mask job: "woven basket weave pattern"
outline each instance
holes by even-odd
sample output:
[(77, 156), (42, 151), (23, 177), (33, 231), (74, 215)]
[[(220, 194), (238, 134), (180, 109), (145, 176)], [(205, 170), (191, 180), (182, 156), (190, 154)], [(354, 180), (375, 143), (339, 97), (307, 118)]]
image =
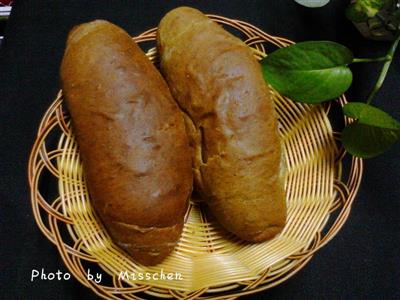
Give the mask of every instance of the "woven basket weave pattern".
[[(181, 240), (173, 253), (160, 265), (153, 267), (144, 267), (136, 264), (113, 243), (99, 221), (91, 205), (76, 144), (70, 126), (69, 116), (63, 109), (62, 91), (58, 96), (43, 117), (29, 162), (29, 178), (33, 211), (38, 226), (49, 240), (56, 245), (64, 262), (71, 273), (83, 284), (102, 297), (109, 299), (141, 299), (147, 295), (185, 299), (199, 298), (229, 299), (263, 290), (279, 284), (294, 274), (306, 264), (314, 252), (327, 243), (339, 230), (346, 220), (361, 179), (362, 161), (353, 157), (347, 182), (342, 181), (341, 161), (345, 153), (337, 145), (328, 117), (329, 106), (298, 104), (272, 92), (279, 119), (279, 127), (285, 151), (287, 173), (286, 184), (288, 215), (287, 223), (282, 233), (271, 241), (255, 244), (243, 242), (225, 231), (213, 218), (202, 204), (191, 201)], [(254, 50), (254, 55), (259, 59), (265, 56), (267, 43), (282, 47), (292, 43), (286, 39), (270, 36), (250, 24), (217, 16), (210, 16), (215, 21), (238, 30), (246, 36), (245, 42)], [(118, 276), (121, 271), (158, 273), (162, 270), (166, 273), (180, 272), (183, 280), (141, 280), (123, 281)], [(58, 180), (59, 197), (47, 200), (39, 191), (39, 181), (46, 170)], [(107, 285), (97, 284), (87, 279), (85, 263), (97, 263), (110, 277), (112, 284)], [(156, 29), (152, 29), (133, 39), (138, 43), (155, 40)], [(49, 150), (47, 140), (54, 135), (58, 136), (58, 146)], [(146, 53), (155, 64), (157, 60), (157, 49), (153, 48)], [(332, 211), (336, 211), (334, 219), (326, 226)], [(346, 101), (343, 95), (337, 102), (343, 105)]]

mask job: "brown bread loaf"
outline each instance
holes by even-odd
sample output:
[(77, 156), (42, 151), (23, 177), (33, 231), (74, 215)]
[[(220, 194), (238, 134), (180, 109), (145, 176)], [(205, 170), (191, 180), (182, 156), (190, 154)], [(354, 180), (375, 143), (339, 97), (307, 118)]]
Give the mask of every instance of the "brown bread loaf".
[(163, 260), (174, 248), (181, 234), (185, 215), (192, 186), (191, 157), (183, 117), (171, 95), (167, 85), (157, 70), (127, 33), (118, 27), (106, 21), (98, 20), (78, 26), (72, 30), (68, 38), (67, 45), (61, 68), (61, 77), (64, 96), (72, 118), (73, 131), (76, 137), (83, 163), (86, 178), (93, 205), (113, 240), (139, 262), (146, 265), (154, 265)]
[(286, 218), (286, 212), (284, 186), (283, 157), (277, 129), (277, 121), (271, 96), (262, 76), (260, 65), (253, 56), (249, 47), (197, 10), (185, 6), (170, 11), (161, 21), (158, 30), (158, 48), (161, 60), (161, 70), (177, 102), (186, 115), (185, 119), (193, 154), (195, 187), (203, 196), (214, 215), (225, 228), (245, 240), (258, 242), (270, 239), (283, 229)]

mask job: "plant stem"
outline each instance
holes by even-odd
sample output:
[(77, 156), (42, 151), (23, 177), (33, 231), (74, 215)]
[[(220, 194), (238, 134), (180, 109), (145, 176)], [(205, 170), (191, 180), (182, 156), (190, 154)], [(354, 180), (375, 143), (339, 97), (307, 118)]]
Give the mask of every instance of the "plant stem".
[(386, 56), (374, 58), (354, 58), (352, 62), (353, 63), (361, 63), (378, 62), (386, 62), (392, 59), (386, 55)]
[(384, 64), (381, 70), (380, 74), (376, 83), (372, 90), (367, 99), (367, 104), (370, 104), (376, 93), (378, 92), (382, 85), (384, 81), (393, 58), (395, 52), (400, 40), (400, 32), (396, 37), (385, 57), (389, 58), (388, 59)]

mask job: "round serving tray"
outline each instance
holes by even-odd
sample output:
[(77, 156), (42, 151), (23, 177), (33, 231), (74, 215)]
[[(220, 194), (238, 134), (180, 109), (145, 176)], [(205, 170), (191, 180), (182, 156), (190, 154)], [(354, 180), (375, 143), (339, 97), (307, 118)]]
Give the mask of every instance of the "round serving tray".
[[(45, 236), (56, 245), (61, 257), (69, 271), (76, 279), (102, 297), (108, 299), (143, 299), (150, 295), (163, 298), (195, 299), (231, 299), (270, 288), (279, 284), (295, 274), (308, 262), (316, 251), (323, 246), (340, 230), (347, 218), (361, 180), (363, 165), (360, 159), (352, 157), (346, 177), (342, 171), (342, 161), (346, 154), (337, 142), (338, 134), (333, 131), (328, 115), (331, 105), (308, 105), (293, 102), (273, 91), (273, 96), (279, 119), (279, 128), (284, 145), (287, 169), (286, 194), (288, 213), (287, 223), (282, 233), (271, 241), (253, 244), (242, 241), (225, 231), (208, 212), (207, 207), (191, 200), (181, 240), (173, 253), (159, 265), (151, 267), (142, 266), (136, 263), (112, 242), (92, 208), (85, 182), (78, 150), (70, 125), (69, 116), (63, 108), (63, 100), (61, 91), (43, 117), (29, 160), (29, 179), (33, 212), (37, 224)], [(254, 55), (259, 59), (266, 55), (266, 49), (272, 45), (283, 47), (293, 43), (287, 39), (271, 36), (250, 24), (210, 14), (213, 20), (238, 33), (254, 51)], [(140, 45), (145, 42), (155, 43), (156, 32), (155, 28), (133, 38)], [(42, 179), (55, 186), (56, 196), (51, 198), (40, 190)], [(89, 276), (90, 269), (102, 274), (102, 282), (97, 282)], [(157, 65), (157, 53), (154, 47), (147, 52), (148, 57)], [(347, 101), (342, 95), (333, 102), (342, 105)], [(162, 274), (173, 274), (169, 277), (160, 278)]]

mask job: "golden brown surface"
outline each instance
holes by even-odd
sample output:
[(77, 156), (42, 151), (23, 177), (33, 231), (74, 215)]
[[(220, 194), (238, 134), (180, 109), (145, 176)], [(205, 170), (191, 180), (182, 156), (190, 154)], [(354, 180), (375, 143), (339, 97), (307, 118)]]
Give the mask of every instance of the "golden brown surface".
[(161, 69), (170, 87), (172, 94), (186, 114), (185, 119), (193, 154), (195, 187), (201, 192), (215, 216), (223, 226), (243, 239), (250, 241), (261, 241), (271, 238), (281, 231), (285, 223), (286, 214), (281, 147), (273, 104), (258, 63), (253, 56), (251, 50), (241, 41), (226, 31), (197, 10), (185, 6), (171, 11), (160, 21), (158, 33), (158, 47), (161, 58)]
[(61, 69), (62, 87), (66, 102), (72, 117), (74, 132), (77, 140), (84, 166), (86, 178), (94, 207), (114, 241), (139, 262), (148, 265), (156, 264), (162, 260), (172, 251), (180, 236), (192, 186), (191, 156), (182, 116), (165, 83), (160, 74), (126, 32), (114, 25), (105, 21), (95, 21), (78, 26), (70, 33)]

